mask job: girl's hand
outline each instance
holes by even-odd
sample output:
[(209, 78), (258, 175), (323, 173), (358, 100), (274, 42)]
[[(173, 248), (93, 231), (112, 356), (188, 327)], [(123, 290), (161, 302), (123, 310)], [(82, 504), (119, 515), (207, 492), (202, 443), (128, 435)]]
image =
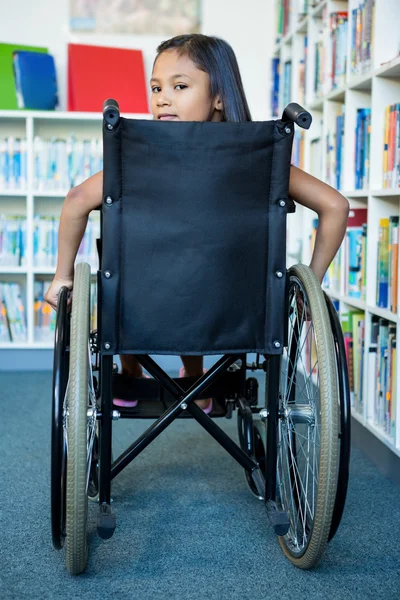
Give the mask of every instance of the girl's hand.
[[(65, 279), (54, 277), (54, 278), (50, 286), (46, 292), (44, 296), (45, 301), (54, 309), (57, 309), (58, 296), (59, 292), (63, 286), (67, 287), (71, 291), (73, 287), (73, 278)], [(70, 311), (70, 307), (71, 309), (72, 296), (73, 295), (69, 294), (67, 306)]]
[(300, 320), (309, 321), (311, 321), (311, 314), (308, 305), (306, 305), (305, 307), (303, 298), (301, 296), (297, 296), (297, 307), (298, 313)]

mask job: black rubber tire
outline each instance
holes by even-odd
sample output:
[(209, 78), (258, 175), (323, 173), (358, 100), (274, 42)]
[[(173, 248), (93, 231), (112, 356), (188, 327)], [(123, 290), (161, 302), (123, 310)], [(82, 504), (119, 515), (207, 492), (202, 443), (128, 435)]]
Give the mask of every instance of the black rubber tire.
[(334, 342), (337, 367), (339, 392), (339, 457), (337, 489), (330, 533), (329, 532), (328, 543), (332, 540), (340, 524), (343, 513), (346, 500), (348, 485), (351, 448), (351, 404), (349, 379), (342, 328), (335, 308), (330, 298), (324, 293), (330, 319)]
[(69, 364), (69, 316), (67, 308), (68, 295), (69, 291), (67, 287), (62, 287), (58, 298), (55, 335), (55, 341), (53, 365), (52, 400), (51, 461), (51, 520), (52, 542), (54, 548), (59, 550), (64, 546), (65, 532), (65, 504), (66, 482), (66, 466), (67, 456), (66, 441), (64, 433), (64, 400), (68, 380)]

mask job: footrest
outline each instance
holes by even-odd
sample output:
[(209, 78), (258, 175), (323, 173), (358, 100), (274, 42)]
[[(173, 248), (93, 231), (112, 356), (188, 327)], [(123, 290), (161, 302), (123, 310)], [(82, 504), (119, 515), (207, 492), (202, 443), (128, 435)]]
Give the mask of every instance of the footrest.
[(279, 511), (277, 507), (275, 502), (270, 500), (265, 503), (268, 518), (273, 529), (276, 535), (280, 536), (284, 536), (288, 532), (290, 524), (289, 519), (287, 512), (283, 511)]
[(98, 535), (103, 539), (107, 539), (111, 538), (113, 534), (116, 527), (116, 514), (112, 513), (109, 505), (101, 505), (97, 519), (97, 527)]

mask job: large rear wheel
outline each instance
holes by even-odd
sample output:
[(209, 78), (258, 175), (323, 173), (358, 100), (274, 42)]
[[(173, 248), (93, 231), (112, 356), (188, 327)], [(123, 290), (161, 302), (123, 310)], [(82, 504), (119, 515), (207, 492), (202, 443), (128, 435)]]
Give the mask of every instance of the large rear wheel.
[(285, 554), (295, 566), (307, 569), (316, 565), (325, 551), (331, 526), (336, 494), (338, 467), (338, 424), (339, 410), (337, 365), (329, 315), (320, 284), (313, 272), (307, 266), (299, 264), (288, 270), (289, 297), (288, 302), (289, 314), (288, 343), (281, 360), (278, 431), (277, 477), (277, 506), (288, 513), (290, 524), (288, 533), (278, 539)]
[(76, 576), (85, 569), (88, 555), (87, 539), (88, 483), (96, 425), (96, 402), (93, 385), (89, 344), (90, 298), (90, 266), (85, 263), (79, 263), (76, 268), (75, 273), (71, 320), (70, 364), (67, 397), (68, 406), (67, 419), (68, 458), (67, 463), (66, 508), (66, 564), (68, 572)]

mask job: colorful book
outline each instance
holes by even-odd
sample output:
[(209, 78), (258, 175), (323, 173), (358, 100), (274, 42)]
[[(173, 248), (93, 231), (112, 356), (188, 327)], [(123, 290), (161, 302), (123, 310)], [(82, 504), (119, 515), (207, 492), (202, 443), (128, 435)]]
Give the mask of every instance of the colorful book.
[(379, 223), (378, 250), (377, 267), (377, 293), (376, 302), (378, 307), (383, 308), (388, 308), (389, 273), (389, 218), (380, 218)]
[(30, 46), (15, 44), (0, 43), (0, 78), (1, 84), (0, 105), (0, 109), (5, 110), (17, 110), (18, 108), (17, 93), (13, 68), (13, 53), (17, 51), (32, 51), (42, 53), (47, 53), (49, 49), (42, 47)]

